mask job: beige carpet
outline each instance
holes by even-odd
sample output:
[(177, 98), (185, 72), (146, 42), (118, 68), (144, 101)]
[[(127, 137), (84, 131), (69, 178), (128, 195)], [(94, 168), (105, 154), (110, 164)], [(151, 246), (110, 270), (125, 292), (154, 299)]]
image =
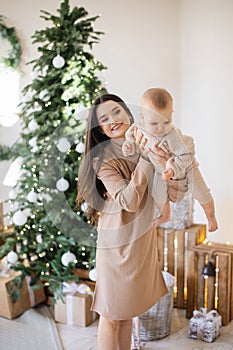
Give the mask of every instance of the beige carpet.
[[(217, 350), (233, 350), (233, 321), (226, 326), (221, 328), (221, 336), (212, 343), (207, 343), (203, 341), (189, 339), (188, 336), (189, 320), (185, 318), (185, 310), (178, 309), (174, 308), (173, 313), (172, 322), (170, 335), (165, 338), (146, 343), (143, 350), (210, 350), (208, 349)], [(65, 350), (98, 350), (97, 341), (98, 320), (97, 320), (88, 327), (76, 327), (58, 323), (57, 325), (64, 349)]]
[(23, 315), (13, 320), (9, 320), (0, 316), (0, 349), (5, 350), (43, 350), (41, 349), (50, 350), (63, 350), (56, 326), (55, 322), (48, 309), (46, 305), (41, 305), (26, 311)]
[(182, 350), (209, 350), (207, 349), (216, 350), (233, 350), (233, 324), (222, 328), (220, 337), (216, 339), (213, 343), (208, 343), (198, 340), (189, 339), (187, 336), (188, 331), (188, 327), (183, 328), (182, 330), (174, 335), (171, 335), (166, 338), (160, 340), (152, 343), (147, 343), (144, 349), (146, 350), (150, 350), (154, 349), (159, 350), (175, 350), (173, 349)]

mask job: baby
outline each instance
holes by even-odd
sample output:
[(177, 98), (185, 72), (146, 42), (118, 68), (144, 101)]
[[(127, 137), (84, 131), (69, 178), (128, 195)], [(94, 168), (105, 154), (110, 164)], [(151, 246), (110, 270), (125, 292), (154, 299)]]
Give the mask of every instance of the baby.
[(167, 194), (166, 180), (172, 179), (175, 180), (187, 179), (188, 189), (192, 194), (193, 198), (197, 199), (204, 211), (208, 221), (208, 228), (209, 232), (216, 231), (218, 227), (215, 215), (215, 208), (213, 199), (209, 189), (206, 184), (199, 170), (195, 155), (194, 145), (192, 137), (184, 135), (172, 123), (173, 101), (172, 97), (169, 92), (164, 89), (156, 88), (151, 88), (144, 93), (141, 100), (142, 111), (141, 115), (142, 119), (142, 123), (134, 124), (130, 127), (126, 133), (126, 140), (122, 147), (123, 154), (128, 157), (138, 152), (137, 146), (135, 142), (135, 134), (142, 133), (147, 140), (146, 148), (156, 152), (156, 146), (160, 148), (171, 155), (166, 164), (166, 167), (162, 168), (156, 161), (154, 157), (148, 153), (148, 157), (153, 164), (155, 169), (153, 186), (155, 186), (157, 195), (156, 200), (160, 214), (155, 223), (156, 227), (170, 219), (170, 206)]

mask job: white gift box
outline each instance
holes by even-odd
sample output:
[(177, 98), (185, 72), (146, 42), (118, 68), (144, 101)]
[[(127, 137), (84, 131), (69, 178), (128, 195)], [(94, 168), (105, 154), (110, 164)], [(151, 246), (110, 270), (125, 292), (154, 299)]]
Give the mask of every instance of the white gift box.
[(189, 338), (202, 340), (209, 343), (214, 341), (220, 334), (220, 329), (222, 325), (222, 317), (218, 314), (216, 310), (212, 310), (208, 313), (202, 312), (204, 311), (199, 311), (195, 310), (193, 313), (193, 317), (190, 320)]

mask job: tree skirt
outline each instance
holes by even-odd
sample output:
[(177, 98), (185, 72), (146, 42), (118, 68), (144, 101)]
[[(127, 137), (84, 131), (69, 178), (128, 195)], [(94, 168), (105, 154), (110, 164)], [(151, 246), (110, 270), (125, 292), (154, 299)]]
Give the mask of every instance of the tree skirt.
[(6, 350), (39, 350), (43, 349), (50, 350), (63, 350), (56, 326), (55, 322), (51, 314), (48, 309), (48, 307), (44, 305), (40, 305), (27, 311), (22, 315), (16, 319), (10, 320), (0, 317), (0, 348)]

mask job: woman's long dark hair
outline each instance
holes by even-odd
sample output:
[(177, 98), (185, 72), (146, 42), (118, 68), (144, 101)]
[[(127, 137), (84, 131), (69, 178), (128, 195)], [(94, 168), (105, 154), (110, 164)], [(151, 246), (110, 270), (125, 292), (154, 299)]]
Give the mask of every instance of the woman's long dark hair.
[[(102, 161), (104, 148), (110, 139), (107, 135), (103, 134), (100, 129), (97, 117), (97, 109), (100, 104), (109, 101), (113, 101), (121, 105), (130, 117), (130, 123), (133, 123), (133, 117), (128, 107), (121, 98), (113, 94), (104, 94), (95, 100), (89, 114), (87, 124), (85, 139), (85, 152), (80, 166), (78, 178), (78, 193), (76, 201), (78, 206), (84, 202), (88, 202), (88, 210), (87, 215), (93, 224), (97, 224), (98, 218), (98, 214), (101, 210), (103, 206), (103, 202), (106, 198), (106, 189), (102, 181), (98, 178), (96, 173)], [(97, 163), (94, 162), (94, 158), (98, 159)]]

